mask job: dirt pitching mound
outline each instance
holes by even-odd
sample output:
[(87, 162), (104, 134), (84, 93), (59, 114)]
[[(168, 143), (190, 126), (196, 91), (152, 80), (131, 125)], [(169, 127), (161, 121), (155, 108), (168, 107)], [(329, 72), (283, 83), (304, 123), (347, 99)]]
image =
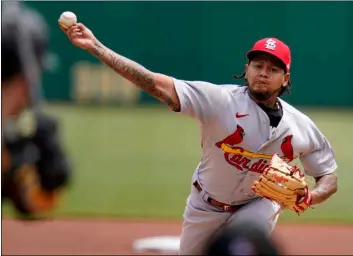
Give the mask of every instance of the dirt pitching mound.
[[(179, 236), (181, 229), (181, 222), (166, 221), (96, 220), (55, 220), (26, 222), (6, 219), (2, 221), (2, 244), (3, 254), (25, 254), (40, 255), (59, 254), (63, 255), (92, 254), (102, 255), (107, 254), (139, 254), (133, 251), (132, 246), (133, 242), (137, 239), (154, 236)], [(299, 225), (278, 225), (274, 235), (277, 240), (283, 247), (287, 254), (327, 254), (348, 254), (353, 255), (353, 227), (339, 226)]]

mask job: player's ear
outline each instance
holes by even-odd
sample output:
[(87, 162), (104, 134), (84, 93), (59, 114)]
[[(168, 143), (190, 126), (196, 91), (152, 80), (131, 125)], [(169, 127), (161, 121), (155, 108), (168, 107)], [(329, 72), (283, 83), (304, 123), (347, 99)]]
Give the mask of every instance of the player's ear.
[(283, 85), (284, 87), (287, 86), (290, 80), (290, 73), (286, 73), (284, 76), (284, 80)]

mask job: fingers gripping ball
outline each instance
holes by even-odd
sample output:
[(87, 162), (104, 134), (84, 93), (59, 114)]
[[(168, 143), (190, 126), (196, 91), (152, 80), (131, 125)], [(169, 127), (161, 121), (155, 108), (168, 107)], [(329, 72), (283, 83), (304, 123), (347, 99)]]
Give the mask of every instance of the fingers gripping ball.
[(301, 172), (297, 166), (290, 166), (279, 157), (276, 153), (272, 158), (269, 167), (265, 169), (264, 173), (254, 182), (252, 189), (258, 196), (264, 197), (277, 202), (284, 208), (287, 208), (299, 214), (305, 211), (311, 205), (311, 195), (305, 180), (305, 175)]
[(62, 13), (58, 21), (59, 21), (60, 25), (64, 27), (64, 28), (68, 28), (77, 23), (77, 19), (76, 15), (72, 12), (68, 11)]

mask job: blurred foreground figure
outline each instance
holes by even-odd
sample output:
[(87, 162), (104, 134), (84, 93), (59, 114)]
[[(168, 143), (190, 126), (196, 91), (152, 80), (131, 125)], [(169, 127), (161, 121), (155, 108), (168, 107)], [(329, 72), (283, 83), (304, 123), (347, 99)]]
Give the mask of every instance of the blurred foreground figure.
[(41, 83), (40, 78), (44, 69), (44, 58), (46, 54), (48, 37), (46, 24), (39, 14), (30, 9), (24, 7), (18, 2), (2, 2), (2, 26), (1, 55), (2, 68), (1, 81), (2, 103), (2, 151), (2, 199), (8, 199), (14, 206), (19, 217), (32, 219), (49, 212), (55, 207), (60, 193), (67, 184), (70, 177), (70, 168), (57, 135), (58, 125), (54, 118), (40, 112), (39, 106)]
[(250, 255), (274, 255), (283, 255), (283, 252), (281, 252), (277, 245), (271, 238), (266, 231), (254, 222), (247, 221), (249, 222), (243, 222), (228, 226), (219, 233), (211, 238), (207, 246), (206, 246), (204, 255), (208, 256), (215, 255), (215, 256), (220, 255), (243, 255), (241, 256)]

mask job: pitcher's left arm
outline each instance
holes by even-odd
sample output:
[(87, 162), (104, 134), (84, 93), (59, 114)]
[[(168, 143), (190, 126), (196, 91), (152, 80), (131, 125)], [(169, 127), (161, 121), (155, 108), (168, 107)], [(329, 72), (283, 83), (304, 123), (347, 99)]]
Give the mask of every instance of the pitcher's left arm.
[(319, 204), (325, 201), (335, 193), (337, 192), (338, 188), (338, 178), (336, 173), (337, 165), (333, 150), (330, 143), (327, 139), (312, 121), (309, 121), (308, 125), (309, 131), (309, 138), (311, 146), (309, 150), (304, 154), (300, 158), (301, 162), (303, 165), (306, 174), (315, 178), (316, 183), (314, 187), (310, 190), (312, 198), (311, 205)]
[(319, 204), (325, 201), (335, 193), (337, 192), (338, 188), (338, 179), (336, 174), (334, 173), (330, 173), (332, 174), (329, 174), (318, 177), (315, 178), (316, 182), (315, 186), (311, 191), (312, 200), (311, 205), (318, 204)]

